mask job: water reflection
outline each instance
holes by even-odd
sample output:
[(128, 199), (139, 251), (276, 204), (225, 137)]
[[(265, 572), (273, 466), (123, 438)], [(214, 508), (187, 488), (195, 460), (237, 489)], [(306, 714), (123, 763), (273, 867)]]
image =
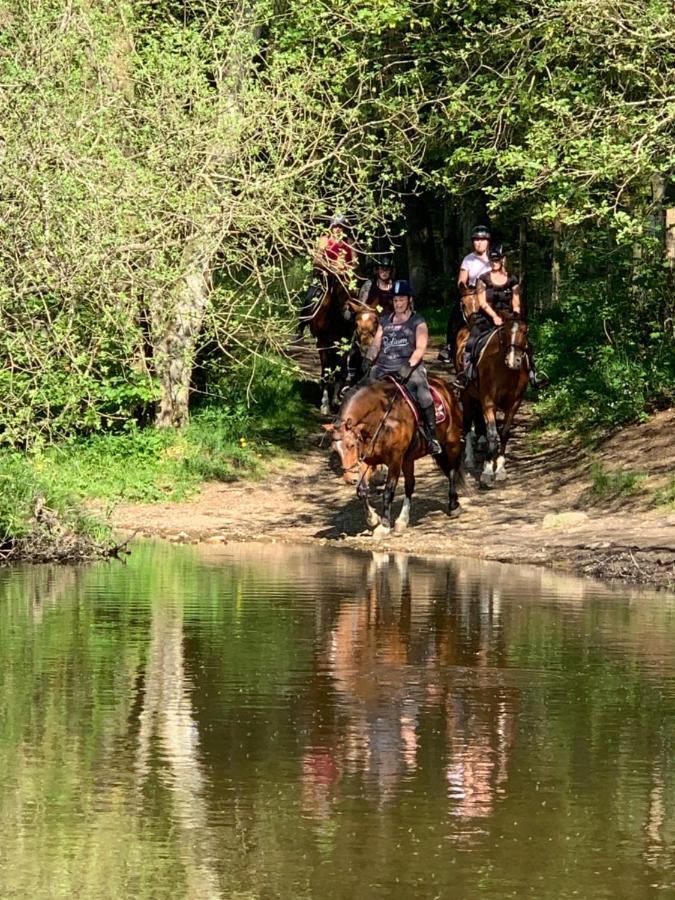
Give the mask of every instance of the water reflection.
[(0, 575), (0, 897), (330, 897), (573, 898), (666, 896), (674, 890), (675, 792), (675, 606), (672, 598), (616, 589), (540, 570), (459, 561), (431, 562), (391, 553), (360, 554), (295, 547), (242, 546), (225, 548), (140, 549), (128, 568), (28, 569)]

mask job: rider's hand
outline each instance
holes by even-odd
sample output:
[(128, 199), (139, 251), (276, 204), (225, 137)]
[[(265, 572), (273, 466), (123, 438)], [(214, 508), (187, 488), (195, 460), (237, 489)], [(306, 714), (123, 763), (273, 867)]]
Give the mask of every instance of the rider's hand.
[(494, 324), (498, 327), (502, 325), (503, 325), (503, 320), (500, 316), (496, 315), (493, 319)]
[(396, 372), (394, 376), (399, 383), (404, 384), (409, 378), (413, 370), (409, 363), (404, 363)]

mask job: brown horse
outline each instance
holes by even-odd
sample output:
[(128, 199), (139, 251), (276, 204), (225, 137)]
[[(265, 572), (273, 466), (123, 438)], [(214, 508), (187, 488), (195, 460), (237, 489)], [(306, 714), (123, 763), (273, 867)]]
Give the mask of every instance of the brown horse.
[[(506, 479), (505, 458), (506, 446), (515, 415), (521, 404), (529, 379), (529, 367), (527, 326), (524, 321), (502, 315), (506, 322), (493, 332), (481, 353), (476, 368), (476, 374), (463, 393), (464, 429), (466, 445), (465, 460), (468, 468), (475, 467), (474, 446), (475, 437), (471, 432), (471, 425), (475, 424), (476, 435), (481, 435), (486, 428), (488, 452), (481, 478), (481, 485), (489, 486), (495, 481)], [(462, 370), (464, 349), (469, 336), (469, 328), (464, 328), (458, 334), (455, 364), (458, 372)], [(501, 430), (497, 428), (496, 416), (498, 411), (504, 414)]]
[(339, 405), (340, 392), (346, 381), (346, 363), (353, 331), (352, 311), (350, 307), (351, 296), (346, 285), (337, 275), (327, 277), (325, 290), (309, 322), (309, 329), (316, 341), (320, 359), (322, 394), (320, 410), (322, 414), (327, 415)]
[[(428, 453), (427, 444), (417, 427), (414, 414), (395, 383), (387, 379), (360, 388), (345, 400), (336, 423), (323, 426), (332, 436), (332, 445), (339, 455), (345, 480), (352, 484), (357, 483), (357, 496), (363, 501), (368, 525), (375, 530), (375, 537), (387, 536), (392, 528), (392, 503), (401, 471), (404, 476), (405, 498), (394, 528), (397, 533), (403, 533), (409, 522), (412, 495), (415, 487), (414, 465), (416, 460)], [(446, 414), (445, 420), (437, 425), (436, 435), (444, 450), (435, 460), (449, 481), (449, 516), (457, 516), (460, 511), (457, 489), (461, 459), (462, 415), (458, 400), (442, 381), (431, 378), (430, 383), (440, 395)], [(371, 474), (378, 465), (386, 465), (388, 470), (384, 493), (383, 516), (379, 516), (369, 502), (368, 487)]]

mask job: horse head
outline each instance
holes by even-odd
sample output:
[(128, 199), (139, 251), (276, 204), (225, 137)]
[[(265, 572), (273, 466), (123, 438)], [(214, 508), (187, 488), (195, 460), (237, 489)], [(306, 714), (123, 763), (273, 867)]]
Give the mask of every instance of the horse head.
[(378, 329), (379, 319), (377, 311), (373, 308), (356, 301), (350, 301), (350, 307), (355, 314), (354, 319), (355, 339), (364, 358), (367, 354), (367, 352), (373, 342)]
[(324, 429), (331, 435), (333, 449), (338, 453), (344, 479), (347, 484), (356, 484), (359, 479), (359, 470), (362, 463), (362, 458), (364, 441), (363, 432), (364, 427), (363, 423), (353, 424), (352, 419), (348, 418), (344, 421), (323, 425)]
[(523, 321), (515, 317), (507, 321), (503, 327), (503, 335), (502, 342), (504, 346), (506, 337), (506, 350), (505, 363), (508, 368), (514, 370), (520, 370), (522, 366), (523, 360), (527, 353), (528, 347), (527, 324)]

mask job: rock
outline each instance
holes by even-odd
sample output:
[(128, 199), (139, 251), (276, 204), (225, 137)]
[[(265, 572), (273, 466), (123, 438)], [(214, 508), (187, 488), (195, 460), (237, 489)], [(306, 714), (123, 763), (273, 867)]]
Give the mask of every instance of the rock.
[(542, 521), (543, 527), (547, 529), (566, 527), (574, 527), (583, 523), (589, 518), (586, 513), (579, 511), (571, 511), (559, 513), (549, 513), (545, 515)]
[(205, 543), (210, 544), (218, 544), (227, 543), (226, 538), (222, 535), (216, 534), (206, 538)]

